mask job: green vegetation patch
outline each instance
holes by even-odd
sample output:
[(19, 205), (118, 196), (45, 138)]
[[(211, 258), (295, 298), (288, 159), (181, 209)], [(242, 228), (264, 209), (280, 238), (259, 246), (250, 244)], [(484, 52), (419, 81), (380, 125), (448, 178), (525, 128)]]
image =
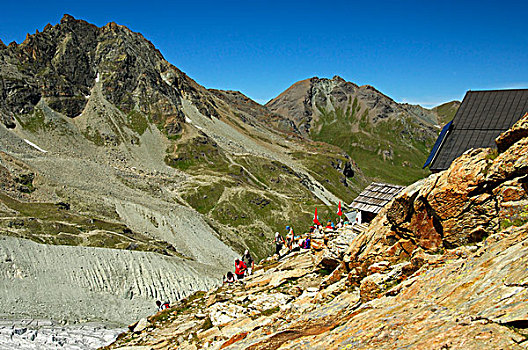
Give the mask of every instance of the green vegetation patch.
[(93, 142), (95, 145), (100, 146), (104, 146), (105, 144), (105, 140), (104, 138), (97, 129), (92, 129), (89, 125), (86, 130), (83, 133), (84, 137), (89, 140)]
[(140, 112), (136, 110), (131, 110), (127, 115), (127, 123), (131, 130), (132, 130), (141, 135), (146, 131), (149, 126), (150, 123), (147, 117)]
[(202, 214), (206, 214), (215, 207), (227, 184), (226, 182), (218, 182), (207, 185), (194, 187), (186, 193), (182, 194), (182, 198), (188, 203), (196, 210)]
[(35, 108), (33, 113), (24, 115), (15, 116), (20, 125), (26, 130), (32, 132), (36, 132), (41, 130), (45, 130), (50, 128), (52, 124), (46, 123), (46, 118), (44, 112), (39, 108)]
[(59, 245), (85, 246), (148, 251), (167, 255), (183, 257), (169, 243), (152, 239), (142, 234), (130, 230), (126, 225), (96, 218), (92, 218), (71, 212), (67, 203), (35, 203), (21, 202), (0, 192), (0, 202), (10, 209), (16, 212), (16, 217), (11, 213), (0, 214), (0, 233), (6, 235), (29, 239), (39, 243)]
[(439, 122), (443, 125), (447, 123), (453, 119), (460, 105), (461, 104), (457, 101), (451, 101), (453, 102), (448, 102), (438, 106), (433, 109), (437, 112), (439, 118)]
[(166, 163), (170, 166), (183, 171), (198, 170), (196, 169), (209, 170), (228, 173), (229, 168), (229, 161), (218, 145), (212, 140), (206, 136), (201, 135), (178, 145), (176, 151), (167, 155), (165, 159)]
[(352, 168), (353, 173), (352, 176), (346, 177), (343, 173), (344, 165), (351, 161), (341, 154), (329, 152), (327, 153), (320, 152), (312, 153), (296, 152), (291, 155), (296, 159), (300, 160), (314, 178), (329, 190), (347, 203), (352, 202), (357, 196), (362, 189), (368, 185), (366, 180), (362, 175), (358, 173), (357, 169)]
[[(286, 225), (294, 226), (299, 234), (307, 231), (312, 222), (314, 209), (318, 206), (320, 215), (334, 219), (336, 208), (326, 208), (312, 193), (307, 186), (307, 180), (286, 164), (251, 155), (234, 155), (228, 158), (214, 142), (205, 136), (200, 136), (178, 145), (176, 150), (167, 156), (167, 161), (170, 165), (193, 175), (211, 175), (220, 180), (214, 180), (210, 183), (201, 182), (185, 189), (181, 195), (184, 201), (205, 216), (209, 225), (214, 228), (225, 243), (239, 250), (249, 249), (257, 260), (270, 254), (273, 249), (273, 237), (275, 230), (284, 233)], [(313, 161), (324, 166), (315, 165), (313, 172), (322, 183), (337, 193), (346, 192), (345, 200), (352, 198), (359, 192), (359, 186), (353, 180), (349, 182), (356, 188), (348, 188), (340, 183), (336, 185), (331, 182), (339, 182), (341, 174), (336, 163), (347, 160), (341, 153), (337, 156), (323, 157)], [(324, 149), (315, 151), (328, 153), (327, 148), (338, 151), (337, 147), (326, 145)], [(324, 171), (331, 174), (327, 177), (319, 174)]]
[(258, 219), (265, 221), (272, 220), (276, 213), (280, 213), (282, 207), (280, 199), (260, 193), (251, 192), (250, 189), (233, 194), (229, 201), (223, 201), (217, 205), (213, 211), (213, 217), (223, 224), (227, 224), (234, 227), (245, 226), (249, 225)]

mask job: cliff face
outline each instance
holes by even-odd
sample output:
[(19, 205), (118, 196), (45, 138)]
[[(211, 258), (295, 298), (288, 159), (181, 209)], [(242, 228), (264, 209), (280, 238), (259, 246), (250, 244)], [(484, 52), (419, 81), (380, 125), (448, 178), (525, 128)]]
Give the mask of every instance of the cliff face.
[(79, 116), (85, 108), (96, 82), (100, 82), (103, 97), (126, 114), (134, 110), (149, 116), (171, 136), (180, 131), (184, 116), (181, 110), (181, 100), (183, 96), (192, 101), (203, 114), (208, 116), (217, 115), (213, 101), (209, 98), (206, 90), (166, 61), (158, 50), (140, 34), (112, 22), (100, 28), (66, 14), (58, 25), (47, 25), (42, 32), (27, 36), (24, 42), (19, 45), (12, 44), (0, 51), (2, 83), (0, 87), (0, 93), (3, 97), (0, 107), (2, 118), (6, 126), (14, 128), (15, 117), (32, 113), (38, 102), (42, 100), (55, 111), (71, 118)]
[(502, 151), (498, 154), (485, 149), (471, 151), (454, 161), (450, 169), (414, 184), (388, 204), (366, 231), (358, 234), (346, 228), (329, 237), (329, 243), (325, 247), (322, 237), (314, 237), (312, 250), (293, 254), (279, 262), (269, 259), (262, 264), (255, 275), (234, 286), (225, 286), (193, 297), (134, 326), (109, 348), (116, 349), (125, 344), (155, 349), (350, 349), (525, 349), (528, 345), (528, 298), (526, 262), (528, 258), (528, 159), (527, 116), (496, 140)]
[(434, 110), (429, 110), (420, 106), (398, 103), (369, 85), (360, 86), (336, 76), (332, 79), (313, 78), (297, 82), (278, 96), (266, 104), (270, 110), (291, 120), (303, 136), (335, 145), (341, 148), (351, 155), (368, 176), (379, 181), (407, 185), (428, 174), (420, 168), (437, 136), (440, 119), (459, 108), (456, 104), (450, 104)]

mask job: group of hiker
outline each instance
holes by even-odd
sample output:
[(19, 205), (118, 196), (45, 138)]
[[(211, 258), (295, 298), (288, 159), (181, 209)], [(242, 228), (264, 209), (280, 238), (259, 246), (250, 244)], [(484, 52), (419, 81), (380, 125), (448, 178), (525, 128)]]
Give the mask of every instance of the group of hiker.
[(311, 238), (310, 234), (312, 231), (309, 232), (307, 236), (303, 238), (300, 236), (296, 236), (292, 227), (286, 225), (286, 238), (285, 240), (279, 232), (276, 232), (274, 241), (275, 243), (275, 254), (280, 256), (281, 251), (283, 246), (286, 246), (288, 249), (288, 251), (293, 251), (303, 249), (310, 249), (311, 243)]
[[(344, 220), (341, 218), (336, 219), (336, 224), (329, 219), (325, 227), (314, 219), (314, 226), (310, 226), (308, 233), (304, 237), (295, 235), (294, 229), (290, 226), (286, 226), (286, 231), (285, 238), (278, 232), (275, 233), (274, 244), (275, 242), (275, 253), (280, 260), (281, 256), (281, 252), (284, 246), (287, 248), (287, 253), (311, 248), (311, 235), (314, 233), (326, 232), (333, 231), (339, 228), (349, 225), (349, 221), (342, 221)], [(251, 275), (254, 267), (254, 261), (248, 250), (246, 250), (241, 258), (235, 259), (234, 266), (234, 272), (229, 271), (223, 278), (223, 283), (233, 283), (241, 280), (245, 277)]]
[[(309, 231), (303, 236), (296, 236), (293, 227), (286, 225), (286, 231), (285, 238), (278, 232), (275, 233), (274, 241), (275, 245), (275, 254), (280, 261), (282, 248), (287, 247), (287, 251), (284, 256), (291, 252), (298, 251), (302, 249), (311, 249), (311, 235), (323, 233), (323, 238), (325, 245), (327, 242), (327, 237), (324, 233), (333, 231), (346, 226), (361, 223), (361, 218), (360, 214), (356, 215), (356, 220), (351, 223), (341, 218), (336, 218), (336, 224), (329, 219), (326, 225), (322, 225), (317, 218), (317, 208), (314, 217), (314, 225), (309, 227)], [(246, 277), (251, 275), (254, 269), (254, 260), (247, 248), (241, 258), (236, 258), (234, 262), (234, 271), (229, 271), (223, 278), (223, 283), (234, 283), (242, 280)], [(168, 301), (162, 302), (157, 299), (156, 304), (158, 311), (166, 310), (170, 305)], [(338, 215), (340, 216), (341, 208), (339, 207)]]
[(309, 230), (305, 237), (296, 236), (292, 227), (286, 225), (286, 239), (284, 239), (280, 233), (276, 231), (274, 240), (275, 244), (275, 254), (279, 256), (279, 260), (281, 258), (280, 253), (284, 245), (288, 248), (288, 252), (294, 251), (302, 249), (311, 249), (311, 234), (316, 233), (333, 231), (344, 226), (349, 225), (349, 221), (343, 221), (343, 219), (336, 219), (337, 224), (334, 224), (330, 219), (327, 223), (326, 226), (314, 224), (314, 226), (310, 226)]
[(234, 273), (230, 271), (224, 276), (223, 283), (233, 283), (241, 280), (245, 277), (251, 275), (254, 268), (254, 260), (251, 255), (248, 249), (246, 249), (242, 257), (235, 259), (234, 266)]

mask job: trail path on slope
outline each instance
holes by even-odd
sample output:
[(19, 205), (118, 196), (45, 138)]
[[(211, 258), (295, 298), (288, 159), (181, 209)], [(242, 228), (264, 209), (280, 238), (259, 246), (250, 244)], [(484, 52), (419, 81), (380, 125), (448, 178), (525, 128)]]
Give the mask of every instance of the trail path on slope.
[(224, 148), (234, 153), (241, 154), (249, 154), (273, 160), (279, 161), (291, 167), (294, 171), (308, 179), (313, 186), (309, 189), (322, 201), (327, 205), (333, 205), (341, 200), (329, 191), (310, 175), (306, 168), (290, 157), (277, 147), (270, 145), (266, 147), (253, 139), (243, 134), (231, 126), (216, 118), (209, 118), (203, 115), (189, 101), (183, 100), (183, 109), (185, 113), (191, 121), (193, 125), (207, 134), (215, 140), (220, 145)]

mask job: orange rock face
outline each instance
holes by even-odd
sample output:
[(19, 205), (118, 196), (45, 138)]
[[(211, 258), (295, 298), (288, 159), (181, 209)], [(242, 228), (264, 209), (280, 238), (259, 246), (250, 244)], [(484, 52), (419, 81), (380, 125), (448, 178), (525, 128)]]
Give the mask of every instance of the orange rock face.
[(507, 131), (501, 134), (495, 141), (497, 145), (499, 151), (502, 152), (506, 150), (519, 140), (528, 137), (528, 113), (526, 113), (514, 126)]
[(528, 205), (528, 137), (523, 137), (528, 125), (528, 115), (496, 140), (503, 152), (499, 153), (491, 149), (480, 149), (470, 150), (455, 160), (447, 171), (433, 175), (408, 187), (381, 211), (365, 233), (354, 241), (348, 251), (350, 261), (354, 261), (363, 273), (356, 277), (360, 279), (369, 274), (368, 267), (374, 263), (383, 260), (393, 262), (404, 261), (411, 258), (415, 249), (419, 248), (429, 253), (433, 253), (479, 242), (492, 232), (498, 230), (502, 220), (513, 218)]
[[(439, 218), (439, 219), (444, 220), (458, 216), (471, 205), (471, 193), (480, 186), (485, 179), (486, 175), (486, 169), (490, 166), (491, 160), (489, 158), (492, 152), (491, 149), (481, 149), (471, 151), (461, 156), (454, 161), (448, 170), (442, 172), (434, 186), (426, 198), (426, 200)], [(429, 190), (425, 187), (422, 192)]]

